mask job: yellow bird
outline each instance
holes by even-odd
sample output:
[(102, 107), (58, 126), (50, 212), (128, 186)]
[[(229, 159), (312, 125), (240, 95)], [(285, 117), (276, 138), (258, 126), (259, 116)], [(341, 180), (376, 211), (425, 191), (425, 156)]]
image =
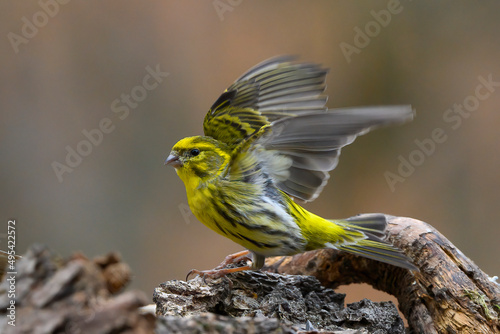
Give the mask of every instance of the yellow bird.
[[(214, 278), (236, 271), (262, 269), (266, 257), (290, 255), (323, 248), (333, 248), (412, 270), (418, 270), (403, 253), (385, 240), (386, 218), (381, 214), (365, 214), (338, 220), (325, 219), (306, 210), (294, 201), (294, 197), (304, 201), (312, 201), (320, 194), (329, 177), (328, 172), (336, 167), (342, 147), (353, 142), (356, 137), (380, 126), (402, 123), (412, 120), (414, 113), (409, 105), (329, 109), (325, 107), (327, 96), (323, 95), (327, 70), (315, 64), (294, 62), (293, 57), (277, 57), (256, 65), (232, 84), (211, 107), (204, 120), (204, 136), (186, 137), (174, 145), (164, 164), (174, 167), (185, 186), (189, 205), (195, 216), (209, 228), (241, 245), (248, 250), (228, 256), (216, 269), (204, 271), (194, 270), (190, 272)], [(242, 259), (252, 260), (252, 265), (235, 268), (224, 268), (229, 264)]]

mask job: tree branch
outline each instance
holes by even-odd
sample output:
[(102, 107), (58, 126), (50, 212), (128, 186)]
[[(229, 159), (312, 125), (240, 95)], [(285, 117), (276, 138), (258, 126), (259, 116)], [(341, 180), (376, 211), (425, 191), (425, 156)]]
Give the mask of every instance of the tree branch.
[[(114, 253), (91, 260), (77, 254), (65, 260), (55, 257), (46, 247), (34, 245), (17, 263), (14, 286), (9, 280), (11, 275), (4, 277), (0, 290), (0, 332), (13, 333), (79, 333), (149, 333), (156, 329), (156, 333), (195, 333), (209, 330), (216, 333), (307, 333), (326, 329), (332, 333), (404, 333), (403, 323), (392, 303), (376, 303), (366, 300), (344, 306), (344, 296), (335, 293), (332, 288), (351, 283), (367, 283), (396, 297), (413, 333), (500, 333), (500, 286), (480, 269), (433, 227), (423, 222), (408, 218), (387, 216), (389, 239), (409, 256), (421, 272), (413, 272), (342, 252), (326, 249), (294, 256), (268, 259), (264, 272), (242, 272), (229, 275), (225, 278), (205, 282), (200, 277), (187, 282), (174, 280), (163, 283), (154, 291), (157, 318), (139, 311), (139, 307), (147, 303), (147, 298), (139, 291), (120, 292), (130, 279), (130, 268)], [(6, 292), (15, 286), (15, 310), (16, 328), (8, 324), (12, 299)]]
[(315, 276), (324, 286), (332, 288), (351, 283), (367, 283), (375, 288), (396, 296), (401, 310), (408, 320), (411, 329), (417, 333), (500, 333), (500, 285), (487, 275), (440, 233), (429, 224), (410, 218), (387, 216), (389, 224), (388, 229), (389, 239), (409, 256), (421, 271), (413, 273), (406, 270), (342, 252), (327, 249), (305, 253), (286, 258), (275, 258), (268, 260), (263, 270), (280, 273)]

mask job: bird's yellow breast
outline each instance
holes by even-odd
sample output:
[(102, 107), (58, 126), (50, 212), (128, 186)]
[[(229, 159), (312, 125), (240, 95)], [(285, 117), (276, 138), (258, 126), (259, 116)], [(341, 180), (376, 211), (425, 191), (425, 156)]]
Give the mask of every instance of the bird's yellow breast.
[(195, 189), (187, 190), (189, 205), (194, 215), (205, 225), (216, 232), (228, 238), (246, 248), (258, 254), (269, 256), (294, 254), (304, 250), (305, 241), (299, 227), (284, 205), (278, 200), (269, 198), (261, 185), (252, 184), (218, 179), (201, 185)]

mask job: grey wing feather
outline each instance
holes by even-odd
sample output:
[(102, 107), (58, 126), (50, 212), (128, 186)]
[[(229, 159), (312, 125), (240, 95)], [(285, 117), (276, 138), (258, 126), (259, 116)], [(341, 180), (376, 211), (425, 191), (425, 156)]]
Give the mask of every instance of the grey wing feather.
[[(257, 140), (246, 159), (239, 158), (234, 165), (247, 173), (251, 171), (254, 164), (261, 166), (273, 179), (276, 185), (283, 191), (294, 197), (307, 201), (312, 201), (318, 196), (328, 180), (330, 171), (337, 166), (341, 148), (353, 142), (356, 137), (365, 133), (376, 127), (406, 122), (413, 118), (413, 111), (410, 106), (398, 106), (351, 108), (326, 110), (327, 96), (323, 95), (326, 87), (325, 81), (328, 70), (316, 64), (292, 62), (295, 57), (285, 56), (270, 59), (253, 67), (228, 88), (221, 101), (216, 102), (209, 115), (206, 128), (210, 131), (211, 117), (227, 114), (236, 118), (254, 130), (246, 132), (248, 136), (240, 139), (246, 140), (259, 131), (265, 124), (270, 124), (271, 130)], [(217, 139), (220, 134), (216, 126), (214, 131), (204, 132)], [(240, 138), (226, 139), (230, 143), (238, 143)], [(227, 99), (231, 108), (226, 108), (223, 102)]]
[(277, 120), (306, 113), (326, 111), (327, 96), (322, 95), (326, 87), (325, 82), (327, 70), (316, 64), (293, 62), (294, 57), (286, 56), (270, 59), (252, 68), (237, 80), (218, 98), (209, 110), (205, 118), (203, 127), (205, 135), (223, 142), (231, 146), (237, 145), (257, 132), (264, 126)]
[[(294, 117), (279, 119), (271, 124), (271, 131), (267, 135), (262, 137), (258, 142), (265, 150), (276, 152), (275, 156), (286, 157), (291, 160), (285, 178), (281, 169), (279, 178), (274, 178), (277, 186), (282, 190), (292, 196), (307, 201), (312, 201), (318, 196), (329, 178), (328, 172), (336, 167), (340, 153), (341, 148), (353, 142), (357, 136), (364, 134), (373, 129), (382, 126), (401, 123), (411, 120), (415, 116), (411, 106), (389, 106), (333, 109), (326, 112), (316, 112), (300, 114)], [(272, 170), (267, 171), (273, 176)]]
[(328, 70), (323, 68), (316, 64), (306, 63), (293, 63), (294, 56), (283, 56), (270, 59), (254, 67), (237, 79), (235, 83), (230, 86), (227, 91), (234, 91), (238, 93), (230, 105), (257, 110), (271, 122), (281, 118), (300, 114), (304, 112), (325, 111), (326, 107), (327, 96), (321, 95), (326, 88), (325, 81)]

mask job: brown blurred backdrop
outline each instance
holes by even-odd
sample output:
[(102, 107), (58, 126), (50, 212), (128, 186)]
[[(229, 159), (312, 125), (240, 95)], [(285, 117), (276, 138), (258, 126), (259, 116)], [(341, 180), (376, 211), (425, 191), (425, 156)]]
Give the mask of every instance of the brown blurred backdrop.
[[(241, 74), (260, 61), (279, 54), (300, 54), (300, 60), (318, 62), (331, 69), (328, 79), (329, 107), (387, 104), (412, 104), (418, 113), (413, 123), (369, 133), (344, 150), (340, 163), (321, 196), (305, 208), (328, 218), (343, 218), (363, 212), (381, 212), (421, 219), (435, 226), (491, 276), (500, 274), (500, 214), (497, 206), (500, 199), (500, 130), (500, 84), (477, 88), (481, 80), (500, 82), (500, 2), (418, 1), (409, 2), (297, 1), (122, 1), (1, 1), (0, 41), (0, 160), (0, 205), (2, 234), (9, 218), (17, 219), (17, 252), (22, 253), (34, 242), (43, 243), (65, 256), (79, 249), (90, 257), (118, 249), (135, 273), (133, 286), (149, 293), (163, 280), (182, 279), (191, 268), (206, 269), (214, 267), (226, 255), (241, 248), (207, 229), (188, 213), (184, 187), (173, 170), (162, 165), (174, 142), (186, 136), (200, 134), (205, 113), (221, 92)], [(384, 175), (387, 171), (398, 174), (399, 156), (418, 165), (390, 189)], [(62, 172), (59, 179), (54, 170), (54, 161), (66, 165), (67, 147), (89, 153), (79, 162), (73, 158), (72, 172)], [(447, 138), (425, 156), (414, 141), (426, 141), (438, 127)], [(472, 111), (461, 114), (446, 110), (465, 102)], [(95, 145), (86, 147), (84, 129), (94, 134)], [(104, 121), (107, 132), (101, 138), (93, 132)], [(157, 68), (168, 75), (158, 73), (156, 82), (146, 76)], [(351, 292), (353, 300), (371, 295)], [(133, 94), (128, 107), (125, 94)], [(4, 234), (0, 247), (6, 249)]]

